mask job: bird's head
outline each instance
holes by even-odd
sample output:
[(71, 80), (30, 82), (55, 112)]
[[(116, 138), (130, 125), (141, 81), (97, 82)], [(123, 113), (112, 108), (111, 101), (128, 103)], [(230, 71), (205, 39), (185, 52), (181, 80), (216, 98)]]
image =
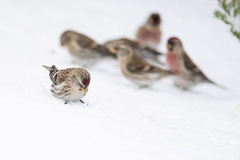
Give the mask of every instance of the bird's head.
[(83, 80), (79, 82), (79, 85), (80, 89), (79, 90), (83, 92), (85, 96), (88, 91), (88, 89), (90, 82), (90, 78), (84, 78), (86, 79), (81, 79)]
[(161, 21), (161, 18), (159, 14), (158, 13), (154, 13), (150, 15), (148, 22), (149, 23), (153, 26), (157, 26), (160, 25)]
[(75, 38), (77, 35), (77, 33), (73, 31), (67, 30), (69, 31), (65, 31), (61, 36), (60, 41), (62, 47), (64, 47), (68, 45), (69, 43), (70, 45), (71, 40), (75, 39)]
[(112, 54), (116, 55), (116, 51), (115, 48), (118, 44), (118, 41), (114, 40), (110, 40), (112, 41), (108, 41), (103, 44), (103, 46), (105, 46)]
[(117, 54), (117, 48), (118, 48), (122, 45), (130, 45), (129, 42), (129, 40), (124, 38), (119, 39), (106, 42), (104, 44), (105, 47), (108, 48), (109, 51), (113, 54)]
[(176, 52), (183, 51), (183, 47), (182, 43), (179, 38), (175, 37), (172, 37), (168, 39), (167, 46), (168, 51), (172, 52)]
[(118, 59), (124, 59), (131, 58), (134, 54), (133, 50), (130, 46), (123, 44), (121, 44), (119, 45), (114, 48), (116, 51), (116, 52)]
[(72, 79), (75, 85), (74, 86), (81, 92), (85, 95), (87, 94), (89, 85), (90, 83), (91, 77), (88, 71), (87, 71), (83, 69), (83, 70), (75, 75), (73, 75)]

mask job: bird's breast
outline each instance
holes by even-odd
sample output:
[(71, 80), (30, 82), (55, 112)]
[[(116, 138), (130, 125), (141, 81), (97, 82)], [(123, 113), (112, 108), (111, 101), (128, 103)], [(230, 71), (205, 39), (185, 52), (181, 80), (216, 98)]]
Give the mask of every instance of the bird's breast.
[(167, 60), (167, 64), (169, 69), (170, 70), (174, 72), (178, 72), (181, 67), (180, 64), (181, 64), (178, 56), (172, 53), (167, 53), (167, 58), (166, 56)]
[(86, 92), (84, 95), (84, 92), (78, 90), (80, 89), (78, 87), (74, 88), (76, 87), (73, 87), (70, 92), (69, 96), (67, 97), (69, 101), (78, 101), (83, 98), (86, 94)]
[(151, 29), (144, 29), (146, 30), (142, 30), (140, 33), (138, 38), (141, 40), (151, 40), (155, 42), (155, 41), (159, 42), (160, 40), (160, 32), (159, 30)]

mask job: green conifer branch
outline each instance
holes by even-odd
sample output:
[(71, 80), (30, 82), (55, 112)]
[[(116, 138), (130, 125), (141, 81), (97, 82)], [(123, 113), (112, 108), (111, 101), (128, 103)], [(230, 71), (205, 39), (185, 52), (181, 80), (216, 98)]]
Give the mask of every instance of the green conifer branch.
[(219, 7), (223, 10), (216, 10), (214, 13), (215, 17), (221, 20), (225, 23), (230, 26), (230, 30), (233, 35), (240, 40), (240, 31), (237, 31), (237, 30), (234, 25), (230, 20), (230, 19), (234, 19), (234, 18), (239, 20), (240, 22), (240, 7), (239, 3), (236, 2), (236, 0), (218, 0), (219, 4)]

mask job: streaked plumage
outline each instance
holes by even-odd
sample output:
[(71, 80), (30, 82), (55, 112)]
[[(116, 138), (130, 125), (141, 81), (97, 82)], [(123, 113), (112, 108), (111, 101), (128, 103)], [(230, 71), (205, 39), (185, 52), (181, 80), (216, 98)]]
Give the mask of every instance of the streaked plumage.
[(158, 58), (163, 54), (159, 52), (153, 49), (152, 49), (145, 45), (139, 43), (139, 42), (125, 38), (121, 38), (119, 39), (111, 40), (104, 43), (103, 45), (107, 48), (114, 54), (116, 54), (116, 50), (114, 50), (115, 47), (121, 44), (127, 45), (128, 46), (132, 48), (136, 54), (150, 63), (156, 63), (161, 64), (161, 63)]
[(160, 29), (161, 19), (159, 14), (158, 13), (154, 13), (150, 15), (147, 21), (144, 25), (139, 28), (136, 34), (136, 40), (142, 44), (144, 44), (148, 46), (153, 49), (157, 48), (157, 47), (160, 43), (161, 42), (161, 38), (162, 34)]
[(69, 31), (65, 31), (61, 36), (61, 46), (66, 47), (71, 55), (75, 58), (82, 60), (90, 60), (94, 63), (102, 57), (106, 56), (117, 57), (113, 54), (110, 53), (107, 48), (97, 43), (92, 39), (80, 33), (78, 33), (74, 31), (68, 30)]
[(174, 37), (173, 37), (168, 40), (167, 49), (168, 47), (167, 57), (167, 61), (168, 67), (172, 72), (176, 73), (177, 76), (174, 81), (175, 85), (181, 89), (186, 90), (193, 86), (197, 84), (207, 82), (205, 83), (210, 83), (216, 85), (218, 85), (216, 83), (212, 81), (208, 78), (205, 75), (194, 63), (186, 53), (183, 47), (182, 43), (178, 38)]
[(118, 50), (117, 51), (117, 56), (120, 63), (122, 73), (126, 78), (135, 83), (141, 87), (145, 87), (149, 86), (154, 82), (162, 78), (163, 78), (173, 74), (170, 72), (157, 67), (150, 64), (135, 54), (133, 50), (128, 46), (124, 45), (120, 45), (114, 49)]
[(81, 99), (87, 94), (90, 81), (91, 77), (88, 71), (82, 68), (69, 68), (62, 70), (58, 70), (56, 66), (53, 65), (52, 67), (44, 66), (42, 67), (46, 68), (49, 72), (49, 76), (52, 82), (51, 89), (52, 94), (58, 98), (63, 99), (66, 103), (72, 101), (82, 101)]

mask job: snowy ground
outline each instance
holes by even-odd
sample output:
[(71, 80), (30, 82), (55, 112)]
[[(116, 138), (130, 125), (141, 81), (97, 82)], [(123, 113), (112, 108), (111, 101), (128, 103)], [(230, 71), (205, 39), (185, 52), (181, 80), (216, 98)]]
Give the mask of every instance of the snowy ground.
[[(240, 160), (240, 44), (229, 32), (227, 26), (213, 16), (213, 11), (218, 7), (215, 0), (172, 0), (166, 1), (154, 0), (150, 1), (124, 0), (117, 2), (110, 0), (100, 1), (71, 1), (59, 0), (53, 1), (21, 0), (0, 0), (0, 76), (0, 160), (50, 160), (61, 159), (78, 160), (94, 160), (98, 159), (111, 160), (203, 160)], [(166, 51), (166, 40), (171, 36), (178, 36), (183, 42), (187, 52), (201, 69), (213, 80), (227, 87), (227, 92), (210, 85), (199, 85), (190, 92), (183, 92), (173, 87), (172, 80), (168, 79), (163, 80), (148, 89), (139, 89), (123, 77), (119, 69), (118, 62), (111, 59), (105, 59), (94, 67), (88, 69), (92, 76), (89, 92), (84, 99), (89, 105), (84, 105), (80, 103), (72, 103), (64, 105), (62, 101), (52, 96), (50, 92), (51, 83), (47, 72), (41, 65), (50, 65), (54, 64), (60, 68), (73, 67), (78, 67), (78, 64), (73, 64), (67, 51), (59, 46), (59, 37), (64, 30), (71, 29), (84, 33), (101, 43), (112, 38), (125, 37), (134, 38), (135, 31), (152, 11), (158, 11), (162, 16), (163, 42), (159, 49)]]

